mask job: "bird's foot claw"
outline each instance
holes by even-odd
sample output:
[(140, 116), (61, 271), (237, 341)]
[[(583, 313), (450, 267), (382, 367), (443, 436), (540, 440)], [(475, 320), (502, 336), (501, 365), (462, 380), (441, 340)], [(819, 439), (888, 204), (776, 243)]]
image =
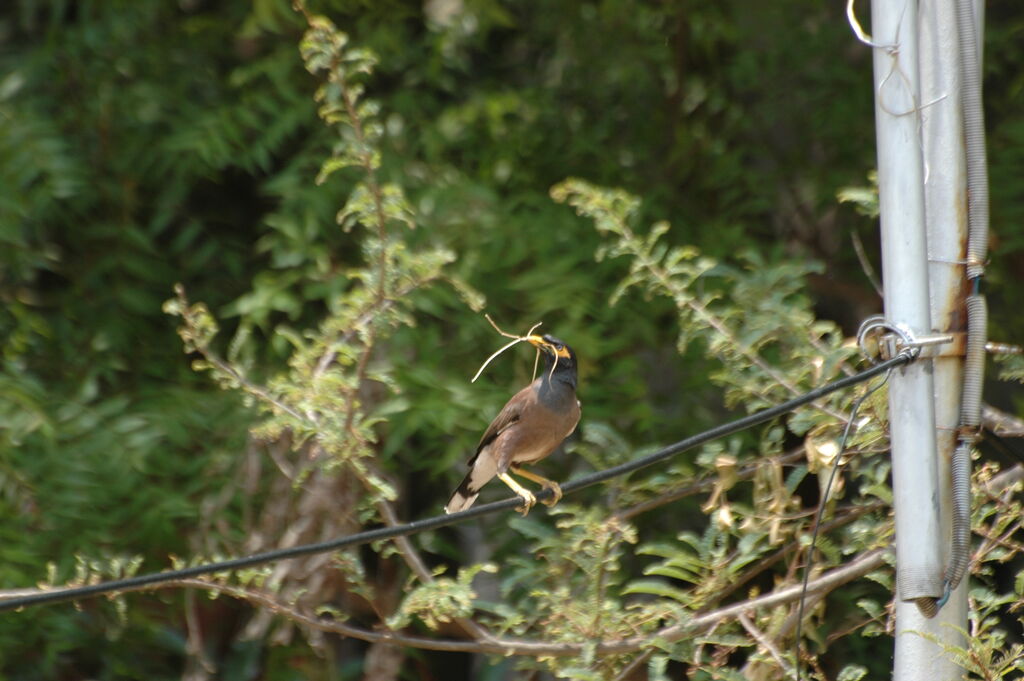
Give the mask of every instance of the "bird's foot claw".
[(535, 496), (527, 490), (519, 494), (519, 495), (523, 503), (523, 505), (517, 509), (525, 518), (537, 501)]
[(542, 503), (550, 507), (552, 507), (559, 502), (563, 495), (561, 488), (557, 483), (550, 482), (547, 484), (543, 485), (544, 489), (552, 491), (552, 496), (543, 500)]

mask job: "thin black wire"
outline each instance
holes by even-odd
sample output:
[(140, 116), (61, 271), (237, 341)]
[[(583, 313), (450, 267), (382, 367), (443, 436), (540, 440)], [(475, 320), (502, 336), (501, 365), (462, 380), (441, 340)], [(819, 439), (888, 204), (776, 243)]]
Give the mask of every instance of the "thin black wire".
[[(431, 530), (473, 518), (521, 506), (522, 500), (517, 496), (477, 506), (453, 514), (436, 516), (400, 525), (375, 529), (320, 542), (262, 552), (248, 556), (178, 569), (141, 575), (89, 585), (27, 595), (0, 600), (0, 612), (37, 605), (67, 601), (219, 572), (249, 567), (269, 562), (331, 551)], [(852, 376), (848, 376), (775, 406), (697, 434), (638, 459), (575, 479), (560, 486), (565, 495), (619, 476), (625, 475), (667, 459), (683, 451), (764, 422), (837, 391), (865, 381), (896, 366), (910, 363), (912, 357), (900, 355)], [(551, 495), (551, 490), (545, 490), (536, 496), (542, 500)]]
[(795, 654), (795, 681), (801, 681), (801, 642), (802, 622), (804, 615), (807, 592), (814, 552), (825, 507), (836, 476), (841, 464), (843, 454), (846, 448), (848, 438), (860, 407), (867, 398), (887, 383), (891, 373), (891, 366), (881, 381), (871, 387), (853, 403), (851, 413), (843, 432), (834, 462), (816, 512), (809, 546), (803, 572), (801, 593), (798, 605), (794, 644)]

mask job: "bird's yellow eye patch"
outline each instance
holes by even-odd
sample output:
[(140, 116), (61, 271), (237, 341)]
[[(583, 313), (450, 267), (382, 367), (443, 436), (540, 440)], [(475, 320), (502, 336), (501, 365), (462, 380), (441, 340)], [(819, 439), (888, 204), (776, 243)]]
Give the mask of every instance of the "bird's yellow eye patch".
[(571, 356), (567, 347), (563, 345), (555, 348), (555, 353), (557, 357), (569, 359)]

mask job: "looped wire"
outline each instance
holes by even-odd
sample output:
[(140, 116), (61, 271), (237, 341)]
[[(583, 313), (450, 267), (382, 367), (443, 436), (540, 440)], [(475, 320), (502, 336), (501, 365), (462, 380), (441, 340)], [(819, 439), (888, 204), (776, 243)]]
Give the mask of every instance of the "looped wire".
[(921, 353), (921, 347), (917, 343), (913, 332), (904, 325), (890, 322), (880, 315), (875, 315), (864, 320), (858, 330), (857, 337), (857, 344), (863, 357), (873, 364), (879, 363), (874, 355), (870, 352), (866, 344), (867, 337), (873, 332), (888, 331), (897, 336), (902, 343), (897, 354), (906, 354), (912, 358), (916, 358)]
[(865, 31), (856, 15), (854, 8), (854, 4), (855, 0), (847, 0), (846, 11), (848, 22), (857, 39), (864, 44), (874, 48), (879, 48), (891, 53), (895, 46), (879, 44), (874, 42), (872, 36)]

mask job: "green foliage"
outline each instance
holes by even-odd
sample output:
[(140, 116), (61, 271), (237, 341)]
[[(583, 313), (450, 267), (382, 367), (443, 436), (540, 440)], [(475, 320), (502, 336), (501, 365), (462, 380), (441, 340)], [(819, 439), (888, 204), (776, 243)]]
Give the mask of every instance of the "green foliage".
[[(853, 370), (854, 352), (842, 334), (877, 302), (847, 244), (847, 234), (874, 232), (875, 188), (858, 186), (873, 163), (868, 51), (850, 38), (840, 7), (793, 2), (447, 2), (322, 0), (296, 12), (284, 1), (73, 3), (24, 0), (0, 16), (0, 500), (5, 519), (0, 575), (6, 587), (70, 583), (326, 538), (438, 512), (491, 415), (530, 376), (529, 360), (512, 350), (474, 385), (467, 380), (499, 341), (477, 313), (484, 303), (503, 327), (518, 330), (541, 320), (579, 352), (584, 419), (577, 437), (542, 467), (555, 480), (619, 463), (724, 420), (729, 410), (757, 410)], [(691, 631), (686, 624), (731, 604), (795, 584), (806, 561), (808, 514), (833, 458), (854, 391), (835, 395), (786, 419), (566, 499), (558, 507), (345, 552), (215, 576), (202, 585), (212, 599), (163, 592), (39, 610), (0, 621), (0, 673), (13, 677), (174, 678), (201, 668), (217, 678), (357, 678), (367, 670), (349, 642), (335, 647), (331, 625), (440, 638), (486, 637), (569, 646), (559, 654), (516, 654), (500, 663), (577, 679), (613, 679), (630, 666), (651, 678), (775, 679), (781, 664), (732, 616)], [(995, 339), (1013, 341), (1020, 320), (999, 290), (1011, 291), (1021, 238), (1016, 178), (1021, 135), (1019, 10), (995, 3), (985, 46), (994, 208), (1001, 250), (989, 269)], [(996, 465), (978, 469), (971, 645), (951, 651), (981, 678), (1014, 673), (1010, 583), (1019, 570), (1019, 487), (990, 493)], [(811, 577), (892, 541), (884, 390), (866, 402), (826, 515)], [(805, 630), (812, 672), (821, 678), (882, 678), (892, 576), (885, 566), (811, 604)], [(792, 664), (792, 602), (749, 611), (748, 622)], [(449, 658), (409, 652), (405, 678), (453, 678)]]
[(880, 214), (877, 180), (877, 172), (872, 171), (869, 175), (870, 186), (851, 186), (843, 187), (837, 194), (837, 199), (842, 203), (852, 203), (859, 213), (873, 219), (877, 219)]
[[(749, 565), (762, 557), (771, 548), (761, 533), (747, 533), (737, 540), (738, 546), (732, 546), (730, 534), (714, 522), (705, 531), (702, 537), (689, 532), (679, 535), (676, 542), (667, 542), (642, 546), (638, 550), (639, 554), (656, 556), (662, 559), (644, 568), (644, 574), (668, 578), (674, 581), (641, 581), (629, 586), (628, 593), (653, 593), (671, 598), (692, 610), (699, 610), (737, 580)], [(684, 591), (666, 585), (680, 581), (693, 587)]]
[(1019, 643), (1007, 644), (1007, 632), (1001, 628), (1001, 618), (998, 612), (1019, 601), (1020, 593), (998, 595), (988, 590), (976, 589), (971, 594), (971, 631), (960, 630), (960, 634), (965, 642), (965, 646), (950, 645), (938, 640), (936, 636), (926, 633), (918, 634), (935, 643), (966, 672), (964, 679), (991, 681), (1007, 678), (1016, 678), (1012, 674), (1024, 671), (1024, 645)]
[(862, 665), (852, 664), (844, 667), (837, 676), (837, 681), (859, 681), (867, 676), (868, 672), (867, 668)]
[(313, 443), (318, 453), (325, 453), (331, 465), (350, 464), (368, 488), (382, 499), (393, 500), (396, 494), (391, 485), (357, 461), (372, 456), (381, 418), (371, 413), (360, 396), (366, 380), (394, 388), (394, 381), (385, 367), (369, 365), (372, 352), (396, 327), (413, 324), (410, 302), (412, 293), (443, 277), (443, 269), (455, 256), (443, 248), (410, 249), (392, 227), (415, 227), (412, 210), (399, 185), (379, 183), (381, 125), (376, 120), (377, 104), (364, 98), (360, 78), (372, 73), (375, 57), (365, 49), (347, 47), (348, 39), (323, 17), (314, 17), (299, 47), (308, 71), (327, 80), (314, 95), (320, 103), (319, 115), (339, 136), (316, 181), (321, 183), (336, 170), (354, 166), (363, 171), (363, 179), (356, 182), (344, 208), (337, 214), (337, 222), (347, 228), (356, 223), (368, 230), (359, 241), (366, 265), (334, 273), (342, 293), (327, 300), (330, 312), (315, 330), (299, 333), (281, 327), (277, 332), (292, 345), (288, 371), (270, 379), (266, 389), (256, 387), (243, 372), (215, 355), (211, 345), (218, 326), (203, 304), (189, 305), (179, 285), (177, 298), (165, 303), (165, 312), (183, 318), (179, 331), (187, 352), (199, 352), (205, 359), (195, 368), (211, 370), (224, 387), (243, 388), (260, 399), (256, 402), (271, 414), (255, 432), (262, 437), (276, 439), (288, 433), (297, 449)]
[[(536, 532), (520, 522), (518, 529), (532, 539), (530, 550), (533, 560), (521, 557), (514, 559), (505, 590), (525, 589), (534, 605), (530, 610), (534, 621), (543, 621), (548, 632), (559, 640), (585, 641), (603, 638), (606, 633), (629, 631), (621, 621), (626, 614), (609, 590), (619, 585), (624, 577), (620, 571), (624, 551), (637, 540), (635, 529), (628, 524), (608, 518), (597, 509), (585, 509), (567, 505), (556, 509), (555, 531)], [(533, 563), (537, 558), (543, 562), (542, 571), (538, 571)]]
[[(646, 236), (638, 236), (629, 225), (638, 213), (639, 201), (621, 190), (605, 190), (579, 180), (569, 180), (552, 188), (553, 199), (573, 206), (578, 214), (594, 219), (597, 230), (611, 239), (597, 251), (598, 259), (624, 256), (630, 258), (630, 273), (610, 297), (613, 304), (629, 289), (635, 287), (671, 298), (679, 314), (679, 351), (684, 352), (692, 340), (703, 340), (707, 357), (722, 361), (723, 369), (712, 373), (712, 378), (725, 388), (730, 403), (743, 403), (751, 412), (833, 378), (854, 350), (843, 346), (840, 331), (834, 324), (815, 320), (802, 293), (801, 282), (814, 268), (792, 264), (770, 266), (754, 254), (749, 254), (739, 268), (719, 264), (716, 260), (702, 256), (693, 246), (670, 247), (660, 240), (670, 229), (666, 222), (657, 222)], [(783, 359), (793, 363), (788, 374), (771, 365)], [(803, 335), (794, 334), (793, 329), (806, 329)], [(792, 369), (806, 367), (794, 375)]]
[(999, 374), (999, 379), (1009, 381), (1024, 382), (1024, 356), (1020, 355), (1006, 355), (997, 357), (997, 361), (1002, 365)]
[(456, 579), (442, 578), (420, 585), (408, 593), (396, 613), (388, 619), (387, 625), (391, 628), (397, 629), (405, 627), (415, 618), (420, 620), (430, 628), (436, 630), (440, 624), (450, 622), (459, 617), (465, 618), (473, 614), (476, 594), (471, 587), (471, 581), (480, 572), (495, 573), (498, 567), (490, 564), (478, 564), (461, 570)]

